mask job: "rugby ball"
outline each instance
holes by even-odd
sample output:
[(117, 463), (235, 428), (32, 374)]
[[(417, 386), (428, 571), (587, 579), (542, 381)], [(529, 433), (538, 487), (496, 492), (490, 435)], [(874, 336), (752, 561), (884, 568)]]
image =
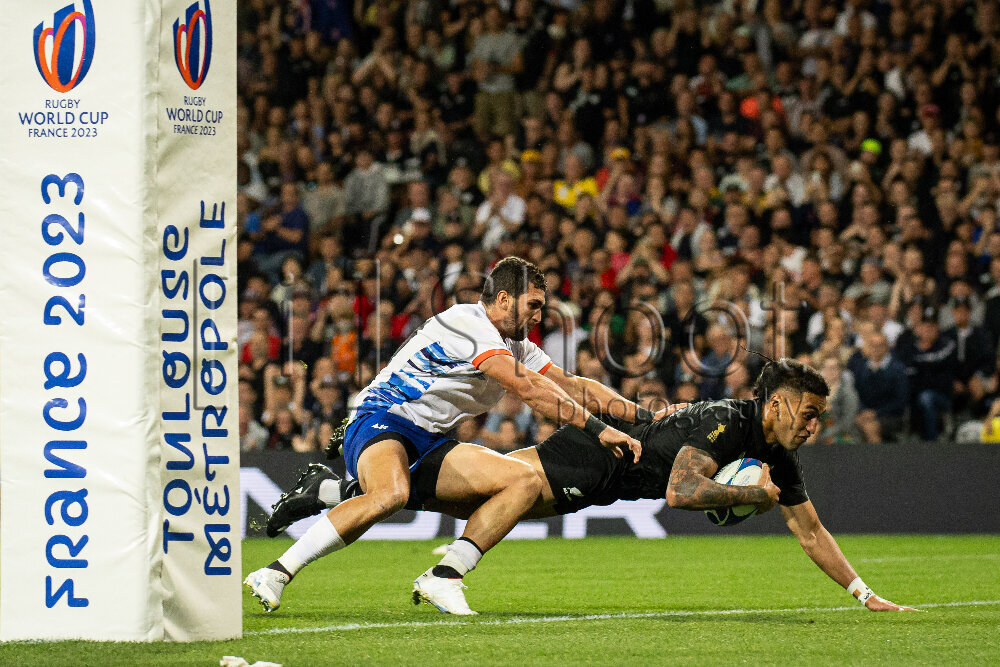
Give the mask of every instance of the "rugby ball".
[[(726, 465), (719, 470), (712, 479), (718, 483), (728, 485), (742, 486), (755, 485), (760, 479), (763, 472), (762, 464), (759, 460), (751, 458), (741, 458)], [(704, 511), (712, 523), (721, 526), (728, 526), (737, 524), (756, 514), (757, 510), (756, 505), (741, 505), (712, 509)]]

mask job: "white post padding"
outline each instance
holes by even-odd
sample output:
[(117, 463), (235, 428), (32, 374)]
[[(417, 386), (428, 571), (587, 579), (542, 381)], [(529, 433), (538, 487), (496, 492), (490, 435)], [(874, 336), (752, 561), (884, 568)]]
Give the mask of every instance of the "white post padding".
[(241, 635), (241, 589), (237, 370), (236, 175), (235, 2), (186, 1), (164, 2), (159, 31), (160, 46), (156, 149), (158, 169), (156, 173), (160, 340), (157, 356), (161, 372), (159, 385), (163, 434), (162, 474), (164, 619), (167, 638), (181, 641), (208, 640)]
[[(0, 84), (5, 92), (0, 122), (0, 224), (5, 233), (0, 258), (0, 639), (188, 640), (233, 638), (240, 635), (238, 506), (221, 511), (223, 497), (239, 498), (235, 384), (235, 6), (211, 10), (211, 65), (198, 90), (191, 90), (175, 60), (174, 20), (185, 26), (191, 0), (37, 0), (6, 4), (0, 28)], [(210, 267), (220, 282), (233, 284), (225, 295), (204, 291), (214, 306), (210, 314), (197, 303), (197, 284), (169, 307), (188, 314), (187, 343), (164, 342), (162, 333), (180, 330), (164, 323), (163, 267), (191, 262), (212, 253), (219, 263)], [(173, 469), (165, 435), (173, 425), (161, 418), (183, 391), (193, 392), (205, 359), (216, 372), (211, 396), (199, 391), (200, 406), (192, 405), (189, 448), (195, 461), (189, 470)], [(213, 134), (162, 141), (167, 107), (176, 104), (178, 85), (212, 102), (219, 113)], [(192, 362), (187, 384), (169, 392), (164, 389), (164, 351), (185, 346)], [(166, 223), (191, 228), (187, 260), (166, 262), (162, 233)], [(200, 201), (227, 209), (221, 226), (200, 224)], [(209, 437), (203, 437), (201, 405), (226, 413)], [(164, 540), (164, 521), (194, 535), (181, 549)], [(202, 323), (212, 318), (207, 336), (217, 345), (207, 353), (200, 349)], [(195, 16), (202, 48), (209, 22)], [(196, 71), (207, 51), (199, 49)], [(220, 390), (221, 372), (230, 380)], [(207, 11), (206, 0), (193, 3)]]

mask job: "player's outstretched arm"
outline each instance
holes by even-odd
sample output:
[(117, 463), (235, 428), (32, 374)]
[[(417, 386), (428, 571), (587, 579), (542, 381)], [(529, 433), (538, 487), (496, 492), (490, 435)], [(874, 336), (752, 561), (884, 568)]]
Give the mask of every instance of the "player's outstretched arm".
[(811, 501), (807, 501), (798, 505), (780, 507), (790, 531), (797, 537), (802, 548), (818, 567), (832, 579), (846, 589), (862, 604), (871, 611), (909, 611), (915, 608), (895, 604), (876, 595), (864, 584), (844, 555), (833, 537), (821, 523)]
[(550, 379), (517, 363), (511, 355), (498, 354), (488, 358), (480, 364), (479, 370), (496, 380), (508, 391), (515, 393), (533, 410), (558, 424), (571, 424), (597, 437), (603, 446), (613, 451), (618, 458), (623, 456), (622, 447), (630, 449), (636, 462), (641, 458), (641, 445), (639, 441), (601, 422)]
[(733, 486), (720, 484), (711, 478), (719, 468), (717, 462), (703, 450), (690, 446), (684, 446), (678, 453), (674, 461), (668, 483), (666, 494), (666, 499), (670, 507), (691, 510), (700, 510), (739, 505), (756, 505), (759, 513), (765, 512), (774, 506), (778, 500), (779, 490), (770, 480), (767, 465), (760, 484), (751, 486)]
[(545, 376), (554, 382), (578, 403), (595, 413), (607, 414), (631, 423), (649, 422), (664, 418), (688, 404), (665, 406), (654, 413), (641, 407), (622, 396), (612, 389), (592, 379), (574, 375), (569, 375), (560, 367), (553, 365), (545, 372)]

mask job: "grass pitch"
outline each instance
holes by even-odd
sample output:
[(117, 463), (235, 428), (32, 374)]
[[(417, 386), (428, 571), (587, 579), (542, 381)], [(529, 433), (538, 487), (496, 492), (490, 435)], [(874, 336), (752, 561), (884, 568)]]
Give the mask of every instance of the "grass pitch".
[[(217, 665), (223, 654), (293, 665), (370, 664), (730, 664), (734, 663), (857, 664), (1000, 664), (1000, 536), (839, 536), (840, 545), (867, 583), (887, 599), (924, 608), (924, 613), (878, 614), (865, 611), (809, 561), (792, 537), (671, 537), (661, 540), (602, 538), (501, 543), (467, 579), (469, 604), (481, 614), (468, 620), (443, 615), (428, 605), (413, 606), (409, 596), (411, 580), (439, 559), (429, 552), (441, 542), (362, 542), (309, 566), (286, 591), (281, 609), (267, 615), (247, 593), (244, 598), (244, 638), (240, 641), (160, 644), (70, 642), (0, 645), (1, 665)], [(267, 563), (287, 549), (288, 540), (249, 540), (244, 545), (244, 573)]]

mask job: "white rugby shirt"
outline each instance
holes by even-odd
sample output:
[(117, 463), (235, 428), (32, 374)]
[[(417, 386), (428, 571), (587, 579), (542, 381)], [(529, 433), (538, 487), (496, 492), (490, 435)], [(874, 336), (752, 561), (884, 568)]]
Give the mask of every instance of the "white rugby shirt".
[(357, 397), (357, 414), (383, 409), (408, 420), (429, 432), (444, 433), (455, 427), (464, 417), (481, 415), (497, 404), (506, 392), (500, 384), (478, 369), (481, 363), (491, 356), (502, 354), (510, 355), (530, 370), (544, 374), (552, 364), (549, 356), (530, 340), (516, 341), (503, 337), (488, 318), (482, 301), (475, 304), (457, 304), (430, 318), (415, 332), (393, 356), (389, 363)]

